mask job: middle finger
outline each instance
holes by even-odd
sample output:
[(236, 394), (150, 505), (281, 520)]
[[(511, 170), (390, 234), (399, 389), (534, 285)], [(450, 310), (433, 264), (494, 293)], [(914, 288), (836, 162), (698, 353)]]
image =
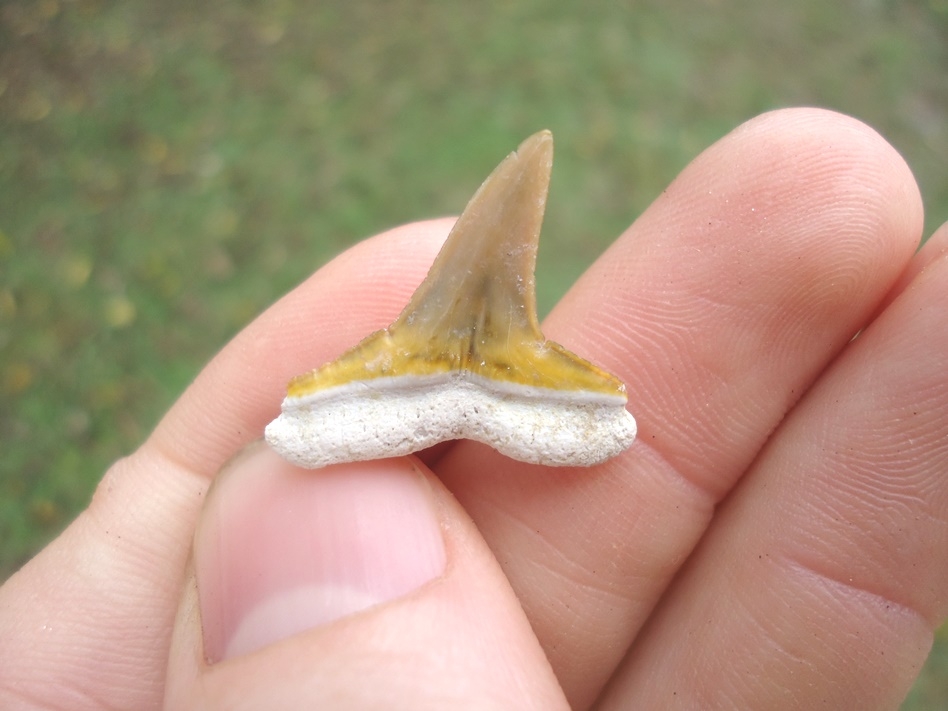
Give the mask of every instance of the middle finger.
[(623, 455), (594, 470), (550, 469), (513, 462), (476, 443), (460, 442), (436, 465), (444, 480), (472, 516), (504, 568), (574, 708), (587, 707), (598, 694), (662, 592), (707, 526), (716, 504), (737, 481), (789, 408), (867, 319), (911, 257), (921, 231), (921, 206), (912, 176), (899, 155), (874, 132), (854, 120), (826, 112), (799, 110), (768, 114), (741, 127), (697, 158), (656, 202), (584, 276), (546, 322), (547, 335), (618, 374), (628, 385), (631, 409), (639, 424), (639, 440)]

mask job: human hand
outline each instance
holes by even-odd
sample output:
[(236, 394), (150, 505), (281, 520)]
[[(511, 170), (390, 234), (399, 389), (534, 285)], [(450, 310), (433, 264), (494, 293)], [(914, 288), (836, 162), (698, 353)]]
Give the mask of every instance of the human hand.
[(0, 707), (65, 709), (534, 708), (896, 708), (923, 663), (935, 628), (948, 609), (948, 229), (943, 228), (913, 257), (921, 227), (921, 202), (909, 169), (889, 145), (860, 123), (825, 111), (797, 110), (768, 114), (739, 128), (696, 159), (575, 286), (544, 324), (544, 333), (625, 379), (640, 435), (630, 450), (596, 469), (548, 469), (512, 461), (479, 444), (462, 441), (414, 456), (302, 472), (256, 444), (235, 457), (276, 413), (288, 378), (332, 357), (396, 316), (429, 266), (451, 222), (439, 221), (406, 226), (358, 245), (328, 265), (244, 330), (200, 375), (139, 451), (110, 468), (89, 507), (63, 534), (0, 589)]

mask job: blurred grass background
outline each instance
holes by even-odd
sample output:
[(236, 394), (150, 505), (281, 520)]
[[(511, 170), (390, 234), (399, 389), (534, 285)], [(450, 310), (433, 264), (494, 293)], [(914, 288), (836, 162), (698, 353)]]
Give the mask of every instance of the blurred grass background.
[[(206, 360), (257, 313), (348, 244), (401, 222), (458, 212), (490, 169), (527, 135), (543, 126), (552, 129), (559, 145), (538, 271), (539, 300), (544, 311), (697, 153), (742, 121), (771, 108), (801, 104), (826, 106), (857, 116), (880, 130), (905, 155), (920, 182), (927, 209), (926, 235), (948, 217), (948, 0), (799, 2), (737, 0), (616, 2), (364, 2), (68, 0), (2, 0), (0, 9), (0, 581), (31, 556), (84, 506), (106, 465), (135, 448)], [(944, 631), (905, 709), (948, 708), (948, 636)]]

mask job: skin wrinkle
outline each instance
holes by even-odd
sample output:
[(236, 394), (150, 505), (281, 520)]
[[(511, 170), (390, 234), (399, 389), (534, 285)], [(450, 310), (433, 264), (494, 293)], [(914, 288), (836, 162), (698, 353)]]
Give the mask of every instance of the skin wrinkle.
[[(856, 589), (863, 589), (902, 607), (919, 611), (938, 607), (935, 603), (938, 587), (921, 585), (905, 591), (900, 581), (888, 579), (873, 585), (871, 581), (878, 578), (877, 569), (895, 570), (904, 566), (906, 560), (927, 560), (939, 550), (937, 544), (925, 541), (913, 542), (902, 534), (903, 526), (898, 517), (899, 510), (917, 518), (904, 503), (896, 509), (891, 504), (883, 506), (879, 515), (872, 517), (873, 525), (869, 531), (861, 530), (858, 520), (853, 520), (846, 510), (846, 504), (837, 504), (828, 498), (815, 500), (809, 505), (799, 507), (797, 518), (809, 515), (812, 521), (822, 519), (826, 522), (818, 525), (823, 534), (803, 536), (798, 531), (793, 551), (788, 551), (786, 555), (804, 567), (837, 579)], [(930, 627), (934, 627), (941, 616), (936, 611), (925, 616)], [(838, 572), (841, 564), (848, 573), (846, 580), (840, 578)], [(864, 504), (866, 497), (862, 495), (856, 505)]]
[[(528, 566), (534, 570), (533, 575), (539, 580), (547, 581), (554, 580), (567, 583), (559, 592), (547, 594), (540, 592), (529, 607), (537, 606), (555, 611), (559, 625), (546, 636), (545, 644), (554, 654), (558, 648), (570, 650), (567, 678), (595, 672), (604, 663), (609, 663), (609, 657), (604, 658), (603, 647), (607, 648), (634, 634), (639, 625), (636, 612), (653, 601), (647, 600), (636, 600), (615, 590), (611, 591), (584, 583), (580, 577), (571, 577), (535, 559)], [(583, 633), (591, 623), (600, 624), (607, 621), (612, 631), (607, 640), (604, 636), (594, 640)], [(588, 592), (594, 592), (596, 603), (590, 607)], [(596, 576), (587, 576), (588, 581), (596, 580)], [(543, 585), (541, 591), (549, 590), (549, 585)], [(576, 640), (588, 638), (577, 646)], [(617, 611), (624, 611), (623, 615), (616, 615)], [(536, 575), (537, 571), (548, 575)]]
[[(793, 701), (797, 707), (806, 708), (810, 701), (805, 692), (801, 693), (785, 681), (802, 674), (812, 677), (828, 676), (846, 680), (841, 687), (861, 681), (854, 678), (848, 663), (852, 661), (837, 653), (828, 659), (824, 656), (818, 662), (809, 657), (809, 642), (818, 640), (798, 639), (786, 640), (785, 628), (797, 624), (805, 624), (806, 620), (795, 614), (787, 621), (782, 616), (772, 621), (765, 610), (760, 613), (750, 615), (751, 621), (763, 636), (770, 641), (771, 654), (762, 655), (768, 667), (779, 666), (785, 673), (777, 678), (785, 683), (776, 687), (771, 683), (755, 683), (755, 674), (746, 674), (740, 678), (735, 678), (732, 688), (736, 698), (743, 702), (743, 707), (753, 707), (765, 698), (770, 702), (778, 696)], [(797, 599), (787, 610), (791, 612), (812, 607), (812, 601)], [(836, 632), (832, 629), (826, 629), (831, 636)], [(810, 590), (803, 588), (804, 594)], [(831, 613), (824, 616), (832, 618)], [(775, 629), (774, 622), (778, 625)]]
[[(492, 514), (496, 516), (497, 520), (506, 523), (512, 530), (519, 531), (522, 535), (522, 540), (520, 544), (528, 548), (533, 548), (533, 544), (539, 543), (552, 559), (548, 561), (542, 561), (535, 555), (524, 559), (532, 570), (546, 570), (554, 574), (556, 578), (570, 581), (574, 584), (579, 582), (581, 576), (568, 574), (567, 569), (577, 570), (581, 571), (585, 570), (582, 560), (575, 560), (567, 555), (556, 542), (548, 536), (544, 536), (540, 529), (524, 520), (520, 511), (515, 508), (509, 508), (500, 501), (494, 500), (492, 510)], [(556, 601), (556, 597), (551, 597), (547, 600)], [(562, 566), (556, 565), (557, 560)], [(580, 539), (579, 532), (575, 532)], [(530, 574), (524, 573), (526, 578)]]
[[(602, 353), (608, 358), (608, 354), (615, 352), (619, 352), (622, 346), (622, 337), (620, 332), (611, 325), (601, 324), (599, 332), (599, 345)], [(584, 343), (585, 349), (591, 349), (594, 345), (585, 338)], [(609, 368), (614, 365), (618, 366), (618, 364), (607, 363), (605, 365)], [(611, 368), (609, 372), (613, 372)]]
[(882, 590), (857, 582), (852, 578), (847, 579), (841, 576), (839, 570), (815, 560), (810, 561), (799, 555), (794, 555), (787, 551), (770, 553), (771, 560), (785, 566), (787, 572), (799, 574), (811, 580), (816, 579), (821, 582), (822, 587), (831, 588), (845, 598), (869, 599), (870, 605), (894, 614), (903, 614), (916, 618), (919, 623), (931, 628), (938, 622), (925, 614), (908, 601), (896, 599)]
[[(593, 310), (588, 313), (588, 318), (576, 323), (574, 329), (559, 329), (563, 332), (558, 336), (570, 340), (577, 352), (595, 353), (597, 361), (601, 361), (610, 372), (624, 367), (621, 355), (626, 347), (627, 338), (625, 334), (626, 327), (618, 317), (622, 316), (613, 309), (607, 301), (601, 310)], [(551, 322), (548, 318), (543, 325), (545, 331)], [(554, 323), (550, 333), (557, 330)], [(554, 341), (558, 337), (550, 336)]]
[[(845, 680), (843, 687), (858, 688), (862, 692), (868, 686), (874, 686), (882, 692), (887, 692), (893, 704), (901, 700), (898, 689), (886, 688), (885, 674), (871, 675), (859, 671), (874, 668), (880, 670), (902, 665), (917, 670), (923, 662), (932, 639), (931, 630), (924, 618), (912, 609), (898, 606), (886, 598), (858, 588), (831, 574), (827, 576), (803, 566), (795, 569), (797, 576), (807, 578), (800, 591), (816, 601), (822, 617), (831, 620), (840, 618), (839, 611), (843, 610), (851, 614), (854, 609), (860, 610), (860, 625), (854, 628), (844, 625), (820, 628), (818, 633), (839, 638), (839, 642), (826, 648), (835, 652), (832, 659), (820, 666), (809, 665), (820, 676)], [(893, 618), (901, 618), (901, 626), (926, 630), (927, 642), (924, 655), (919, 648), (900, 647), (897, 642), (899, 634), (893, 627)], [(872, 632), (873, 627), (882, 628), (876, 645), (868, 647), (867, 640), (875, 637)], [(843, 675), (825, 672), (827, 664), (850, 673)], [(815, 606), (810, 600), (801, 600), (800, 609), (811, 609)], [(864, 663), (855, 662), (849, 647), (854, 647)], [(806, 644), (804, 640), (796, 640), (801, 647)]]
[[(660, 326), (656, 325), (638, 309), (628, 309), (632, 316), (627, 316), (622, 323), (618, 318), (622, 308), (610, 300), (597, 316), (597, 340), (603, 343), (614, 344), (616, 354), (635, 350), (661, 353), (667, 366), (657, 375), (669, 378), (659, 384), (669, 386), (652, 388), (659, 397), (666, 393), (674, 393), (672, 386), (689, 365), (689, 361), (684, 355), (685, 348), (677, 345), (687, 335), (684, 328), (675, 328), (667, 321)], [(641, 389), (635, 380), (638, 373), (619, 358), (609, 358), (610, 349), (599, 348), (600, 359), (620, 375), (626, 384), (629, 395), (629, 410), (639, 415), (640, 435), (648, 426), (647, 408), (635, 397)], [(603, 340), (598, 333), (607, 333), (611, 337)], [(670, 405), (659, 411), (673, 410), (675, 405)], [(655, 323), (662, 323), (661, 319), (656, 319)], [(671, 363), (674, 356), (679, 356)]]
[[(582, 609), (587, 606), (578, 603), (585, 600), (595, 601), (591, 609), (625, 609), (630, 601), (629, 595), (623, 595), (614, 585), (612, 590), (603, 585), (593, 584), (600, 578), (582, 574), (590, 572), (577, 561), (571, 561), (561, 555), (558, 560), (565, 565), (556, 567), (551, 561), (539, 560), (529, 561), (534, 570), (549, 574), (536, 577), (545, 580), (552, 579), (564, 584), (561, 591), (556, 594), (547, 597), (546, 601), (559, 610), (561, 615), (570, 627), (580, 627), (582, 623), (590, 617), (596, 617), (588, 609), (584, 615)], [(558, 631), (561, 637), (568, 633), (562, 628)], [(565, 568), (573, 568), (572, 574)]]
[[(789, 673), (793, 673), (791, 662), (800, 661), (802, 665), (813, 669), (815, 665), (806, 662), (806, 658), (803, 653), (793, 651), (791, 647), (782, 640), (780, 634), (774, 630), (774, 624), (782, 621), (766, 611), (759, 612), (746, 602), (744, 597), (737, 595), (734, 602), (741, 609), (734, 617), (740, 617), (745, 638), (752, 639), (764, 639), (769, 651), (777, 650), (779, 663), (787, 669)], [(753, 684), (749, 690), (763, 690), (763, 674), (760, 675), (762, 683), (756, 683), (755, 674), (745, 674), (732, 685), (730, 691), (738, 708), (747, 707), (747, 702), (755, 697), (755, 693), (748, 693), (748, 688), (740, 684)], [(763, 653), (758, 656), (767, 660), (768, 665), (772, 664), (773, 653)], [(719, 676), (712, 671), (706, 678), (715, 678)], [(709, 708), (714, 706), (721, 701), (711, 702)], [(767, 591), (773, 593), (773, 586)]]
[[(851, 475), (843, 479), (836, 478), (828, 482), (827, 491), (831, 493), (840, 492), (837, 498), (844, 501), (860, 494), (878, 501), (889, 503), (902, 502), (912, 504), (926, 503), (929, 499), (926, 495), (926, 483), (933, 481), (932, 471), (916, 471), (916, 457), (906, 456), (898, 442), (888, 447), (872, 447), (873, 441), (866, 448), (846, 447), (833, 449), (832, 456)], [(930, 449), (924, 438), (910, 438), (910, 446), (914, 449), (920, 445), (928, 451), (938, 452), (938, 448)], [(874, 452), (879, 459), (871, 459)], [(937, 437), (944, 440), (944, 434)], [(905, 472), (914, 472), (907, 476)]]
[[(535, 558), (529, 561), (534, 569), (547, 572), (552, 577), (566, 583), (565, 587), (595, 593), (595, 595), (572, 593), (569, 597), (574, 600), (591, 599), (597, 598), (602, 605), (608, 605), (610, 600), (616, 603), (629, 601), (628, 595), (623, 595), (620, 591), (625, 587), (615, 584), (606, 584), (602, 577), (595, 575), (596, 571), (590, 569), (584, 563), (584, 558), (572, 558), (565, 554), (555, 542), (538, 530), (530, 528), (520, 522), (533, 536), (533, 540), (540, 543), (551, 555)], [(562, 594), (550, 598), (550, 601), (560, 604), (564, 602)], [(577, 530), (577, 536), (582, 533)], [(627, 552), (634, 552), (626, 548)]]
[[(720, 410), (733, 432), (753, 435), (764, 417), (770, 419), (761, 401), (749, 400), (743, 402), (740, 407), (716, 406), (717, 402), (727, 402), (733, 399), (732, 392), (735, 382), (754, 380), (754, 373), (748, 373), (742, 364), (753, 361), (750, 351), (756, 350), (753, 343), (743, 349), (739, 346), (743, 340), (740, 332), (726, 339), (735, 351), (747, 350), (747, 355), (739, 355), (726, 362), (693, 355), (689, 361), (686, 356), (689, 348), (693, 348), (692, 337), (681, 341), (677, 348), (666, 344), (662, 349), (664, 353), (681, 353), (677, 366), (670, 366), (668, 377), (663, 383), (667, 392), (674, 392), (675, 384), (682, 379), (701, 382), (702, 388), (689, 390), (686, 394), (688, 405), (682, 409), (695, 412)], [(676, 467), (685, 477), (700, 472), (705, 475), (709, 448), (718, 446), (718, 438), (713, 432), (722, 425), (712, 417), (698, 417), (681, 424), (682, 434), (687, 432), (690, 441), (706, 443), (704, 447), (695, 449), (691, 459), (681, 459)], [(714, 493), (717, 500), (724, 495), (732, 482), (721, 480)], [(695, 483), (705, 488), (714, 486), (714, 481), (700, 475)], [(757, 454), (752, 451), (748, 456), (748, 464)], [(647, 430), (647, 422), (642, 422), (643, 431)]]
[[(649, 458), (665, 469), (659, 475), (663, 480), (659, 490), (676, 492), (678, 499), (682, 498), (682, 489), (695, 496), (694, 504), (689, 511), (703, 512), (704, 516), (709, 519), (718, 500), (714, 492), (702, 488), (699, 484), (688, 479), (668, 464), (658, 451), (638, 439), (625, 459), (629, 464)], [(566, 557), (560, 545), (555, 541), (541, 534), (541, 530), (523, 519), (522, 510), (515, 506), (508, 506), (509, 498), (491, 499), (492, 511), (502, 514), (499, 518), (505, 520), (516, 529), (527, 533), (529, 539), (542, 541), (546, 549), (559, 559), (581, 569), (585, 569), (585, 563), (598, 547), (595, 541), (615, 538), (607, 534), (597, 536), (581, 535), (582, 529), (572, 528), (570, 532), (573, 541), (592, 541), (588, 551), (576, 550), (576, 560)], [(631, 520), (631, 513), (621, 508), (615, 510), (608, 521), (614, 520), (618, 523), (611, 527), (629, 534), (636, 528), (617, 524), (624, 520)], [(627, 471), (618, 471), (610, 478), (621, 483), (630, 482), (624, 489), (635, 488), (634, 482), (640, 481), (640, 477)], [(586, 521), (601, 525), (603, 512), (595, 509), (588, 518), (581, 512), (571, 511), (571, 517), (579, 522)], [(641, 556), (635, 548), (627, 547), (631, 561), (641, 561)], [(597, 496), (589, 499), (588, 508), (593, 508), (596, 501), (603, 497)], [(634, 570), (639, 566), (626, 564), (621, 568)], [(611, 495), (604, 498), (615, 499), (622, 495)], [(642, 519), (636, 515), (634, 520), (638, 524)], [(586, 477), (586, 472), (579, 472), (580, 476)]]
[(24, 689), (21, 683), (14, 686), (0, 679), (0, 691), (4, 700), (8, 700), (15, 703), (20, 702), (13, 708), (25, 708), (38, 709), (49, 708), (49, 698), (45, 687), (40, 695), (32, 692), (34, 687)]
[[(147, 526), (152, 532), (145, 538), (136, 538), (134, 532), (141, 520), (161, 521), (167, 508), (175, 508), (180, 518), (186, 511), (188, 517), (196, 519), (204, 499), (208, 482), (200, 473), (189, 470), (185, 465), (163, 457), (160, 451), (146, 448), (117, 462), (96, 489), (89, 507), (81, 514), (79, 520), (89, 522), (91, 532), (99, 539), (104, 535), (109, 537), (108, 545), (111, 550), (115, 547), (128, 551), (128, 562), (135, 560), (143, 572), (147, 571), (157, 580), (165, 580), (165, 573), (155, 568), (154, 564), (161, 562), (168, 549), (180, 550), (179, 559), (173, 562), (183, 565), (189, 552), (189, 545), (180, 545), (181, 541), (173, 533), (165, 534), (161, 526)], [(165, 482), (161, 483), (163, 494), (136, 498), (152, 502), (152, 508), (130, 507), (125, 503), (137, 497), (129, 488), (139, 489), (144, 482), (151, 488), (157, 484), (152, 476), (141, 476), (142, 471), (161, 472), (170, 480), (180, 483), (176, 490), (169, 491)], [(142, 554), (148, 554), (152, 548), (156, 551), (154, 561), (141, 560)], [(167, 588), (177, 596), (178, 584), (168, 581)], [(170, 547), (160, 541), (163, 535), (169, 536), (173, 542)], [(121, 515), (115, 516), (115, 507), (121, 508)], [(168, 471), (176, 471), (174, 477), (168, 475)], [(124, 535), (127, 529), (133, 535)]]
[[(858, 504), (859, 508), (871, 511), (879, 522), (892, 518), (898, 513), (920, 510), (920, 505), (927, 505), (927, 499), (921, 495), (913, 495), (896, 489), (886, 490), (883, 486), (874, 485), (872, 481), (860, 478), (857, 482), (846, 476), (829, 485), (821, 500), (829, 507), (836, 503), (839, 508), (830, 508), (839, 520), (846, 520), (846, 511), (840, 507), (850, 502)], [(843, 464), (848, 473), (855, 474), (856, 470), (847, 464)]]
[[(274, 393), (269, 398), (279, 403), (275, 379), (267, 379), (255, 387), (249, 373), (230, 373), (226, 364), (203, 371), (152, 433), (145, 446), (155, 451), (158, 456), (180, 468), (195, 472), (206, 479), (211, 479), (225, 462), (237, 451), (257, 437), (267, 417), (254, 408), (254, 403), (261, 401), (261, 396), (255, 394), (258, 387)], [(209, 412), (217, 412), (217, 420), (210, 419)], [(214, 407), (203, 407), (204, 402), (214, 402)], [(187, 433), (202, 432), (199, 438)], [(215, 377), (204, 374), (212, 372)]]
[[(904, 536), (905, 521), (919, 519), (919, 514), (910, 513), (913, 509), (904, 501), (897, 504), (889, 500), (866, 496), (865, 492), (860, 492), (857, 499), (848, 501), (833, 493), (817, 494), (811, 504), (794, 506), (794, 519), (810, 515), (811, 525), (818, 526), (822, 534), (805, 536), (797, 533), (795, 557), (813, 569), (845, 566), (852, 586), (870, 588), (870, 583), (862, 581), (874, 579), (878, 569), (894, 570), (904, 566), (906, 560), (920, 561), (937, 554), (938, 546), (926, 540), (913, 540)], [(888, 579), (880, 582), (877, 594), (907, 607), (919, 609), (938, 607), (931, 597), (939, 587), (922, 585), (906, 590), (902, 580)], [(876, 514), (854, 518), (851, 513), (853, 508), (862, 509), (869, 501), (880, 506), (872, 506)], [(936, 625), (939, 615), (935, 612), (929, 616), (932, 627)], [(868, 530), (859, 522), (866, 519), (873, 521)], [(899, 518), (900, 511), (909, 514), (909, 519)], [(841, 489), (838, 494), (845, 495), (845, 489)]]
[[(0, 679), (0, 690), (6, 691), (16, 697), (30, 700), (32, 708), (56, 708), (69, 709), (89, 706), (99, 709), (116, 709), (129, 707), (140, 691), (144, 681), (153, 683), (159, 689), (164, 679), (154, 674), (151, 679), (144, 679), (140, 671), (130, 674), (110, 674), (110, 678), (122, 682), (122, 689), (130, 689), (128, 693), (121, 692), (122, 700), (114, 704), (107, 703), (102, 686), (94, 691), (88, 688), (101, 684), (101, 679), (90, 677), (83, 667), (81, 659), (70, 659), (69, 655), (63, 653), (62, 657), (45, 660), (58, 671), (76, 666), (76, 671), (67, 673), (79, 682), (68, 685), (50, 685), (46, 669), (41, 666), (35, 666), (31, 669), (32, 677), (25, 679), (21, 676), (16, 687), (9, 686)], [(126, 667), (134, 664), (136, 660), (127, 660), (124, 654), (106, 649), (105, 653), (96, 658), (102, 664), (118, 659)], [(83, 629), (88, 629), (90, 640), (107, 634), (91, 620), (83, 620)]]

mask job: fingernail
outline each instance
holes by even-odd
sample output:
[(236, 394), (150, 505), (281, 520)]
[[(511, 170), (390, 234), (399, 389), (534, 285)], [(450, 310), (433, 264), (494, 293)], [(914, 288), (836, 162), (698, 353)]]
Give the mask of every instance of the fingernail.
[(211, 663), (249, 653), (284, 638), (405, 595), (442, 574), (446, 565), (444, 544), (429, 485), (413, 459), (403, 458), (338, 465), (317, 470), (302, 470), (282, 460), (265, 446), (255, 446), (230, 463), (214, 482), (197, 528), (194, 554), (206, 658)]

